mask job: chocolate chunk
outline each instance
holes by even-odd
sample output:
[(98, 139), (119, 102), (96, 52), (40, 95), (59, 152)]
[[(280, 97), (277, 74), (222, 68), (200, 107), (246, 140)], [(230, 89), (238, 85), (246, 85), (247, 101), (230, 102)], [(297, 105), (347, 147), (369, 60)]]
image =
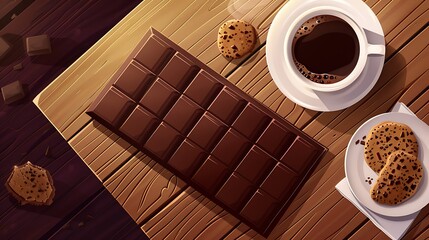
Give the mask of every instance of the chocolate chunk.
[(20, 63), (18, 64), (17, 64), (13, 66), (13, 70), (18, 71), (22, 69), (23, 69), (23, 65), (24, 64)]
[(10, 104), (22, 99), (23, 98), (25, 97), (25, 93), (21, 83), (20, 81), (15, 81), (1, 88), (3, 99), (6, 104)]
[(52, 53), (50, 39), (48, 35), (44, 34), (42, 35), (34, 36), (26, 38), (26, 47), (28, 56), (34, 56), (48, 54)]
[(187, 52), (156, 31), (152, 29), (138, 45), (90, 107), (88, 114), (181, 178), (189, 185), (194, 188), (266, 237), (279, 219), (312, 170), (327, 150), (324, 147), (288, 122), (254, 99), (249, 96)]

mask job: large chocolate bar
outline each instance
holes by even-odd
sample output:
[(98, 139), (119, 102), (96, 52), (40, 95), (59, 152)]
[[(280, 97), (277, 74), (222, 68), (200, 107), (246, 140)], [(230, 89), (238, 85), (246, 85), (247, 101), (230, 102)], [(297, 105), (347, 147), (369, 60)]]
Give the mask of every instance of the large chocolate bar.
[(326, 151), (324, 147), (275, 113), (246, 94), (224, 78), (154, 29), (151, 29), (145, 36), (93, 103), (87, 113), (183, 179), (190, 185), (243, 221), (260, 233), (266, 236), (275, 225), (299, 188)]

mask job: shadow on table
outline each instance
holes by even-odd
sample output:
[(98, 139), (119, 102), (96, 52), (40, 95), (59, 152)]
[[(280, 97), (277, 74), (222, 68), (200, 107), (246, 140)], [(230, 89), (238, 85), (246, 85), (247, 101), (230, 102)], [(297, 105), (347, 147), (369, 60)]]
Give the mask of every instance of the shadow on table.
[(22, 37), (22, 36), (14, 34), (8, 33), (1, 36), (11, 47), (10, 51), (5, 55), (3, 59), (0, 60), (0, 66), (8, 66), (24, 56), (26, 56), (25, 43)]
[(51, 48), (52, 52), (49, 54), (34, 56), (30, 57), (32, 63), (44, 65), (48, 65), (54, 67), (67, 67), (71, 64), (67, 61), (70, 57), (74, 55), (73, 51), (76, 47), (76, 42), (71, 39), (67, 38), (58, 38), (50, 37)]

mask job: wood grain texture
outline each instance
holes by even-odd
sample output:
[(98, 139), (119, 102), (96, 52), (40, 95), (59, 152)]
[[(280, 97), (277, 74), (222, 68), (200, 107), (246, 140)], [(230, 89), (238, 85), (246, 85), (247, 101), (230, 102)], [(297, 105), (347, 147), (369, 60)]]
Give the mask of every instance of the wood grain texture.
[(152, 218), (141, 227), (151, 239), (220, 239), (240, 222), (234, 217), (190, 187), (189, 187)]
[(133, 219), (139, 224), (148, 221), (148, 218), (161, 206), (173, 198), (186, 187), (185, 183), (170, 172), (163, 168), (157, 163), (141, 153), (134, 156), (111, 177), (104, 183), (106, 187), (117, 200), (128, 212)]
[(132, 156), (137, 153), (137, 149), (97, 122), (91, 121), (90, 123), (71, 139), (69, 143), (81, 158), (99, 178), (102, 182), (116, 169), (123, 164)]
[[(112, 193), (136, 221), (142, 224), (142, 228), (152, 239), (165, 238), (201, 237), (210, 232), (215, 237), (250, 239), (261, 237), (256, 233), (220, 209), (191, 188), (184, 189), (179, 180), (172, 184), (165, 197), (154, 197), (154, 207), (143, 206), (147, 197), (141, 196), (147, 188), (144, 183), (150, 183), (156, 174), (165, 172), (149, 159), (132, 151), (127, 152), (129, 145), (123, 143), (115, 145), (120, 139), (84, 114), (85, 110), (136, 44), (149, 26), (153, 26), (223, 75), (240, 88), (275, 111), (319, 141), (330, 149), (284, 215), (281, 221), (269, 237), (274, 239), (307, 238), (311, 237), (342, 239), (367, 220), (355, 207), (337, 193), (334, 187), (344, 176), (343, 163), (346, 145), (357, 127), (374, 115), (388, 111), (401, 96), (405, 90), (424, 85), (421, 81), (427, 72), (429, 31), (426, 26), (428, 6), (427, 1), (415, 1), (402, 8), (399, 0), (383, 1), (365, 1), (377, 13), (386, 34), (388, 61), (376, 86), (363, 100), (345, 110), (329, 113), (320, 113), (302, 108), (283, 96), (271, 79), (266, 64), (264, 43), (269, 25), (276, 13), (287, 1), (183, 1), (183, 5), (167, 1), (148, 1), (143, 3), (109, 32), (103, 39), (95, 45), (34, 100), (36, 104), (63, 135), (91, 168), (100, 178)], [(222, 57), (216, 47), (215, 38), (218, 25), (230, 18), (241, 18), (251, 22), (256, 28), (260, 41), (257, 48), (247, 60), (228, 60)], [(412, 100), (425, 118), (427, 114), (424, 93), (421, 101)], [(152, 190), (158, 196), (163, 188)], [(381, 238), (386, 237), (378, 232), (374, 237)], [(159, 18), (161, 12), (169, 13)], [(412, 90), (411, 95), (417, 97), (416, 92)], [(166, 185), (170, 175), (163, 180)], [(132, 180), (137, 174), (139, 180)], [(416, 36), (419, 29), (424, 30)], [(106, 169), (102, 175), (100, 169)], [(195, 22), (202, 23), (196, 27)], [(109, 159), (106, 164), (103, 159)]]
[(52, 239), (85, 239), (91, 236), (96, 236), (100, 239), (149, 239), (141, 235), (141, 230), (137, 224), (133, 222), (131, 223), (127, 221), (128, 217), (126, 212), (122, 209), (116, 207), (117, 203), (115, 199), (105, 188), (101, 193), (97, 195), (94, 199), (85, 206), (69, 221), (60, 229), (49, 238)]
[(352, 235), (349, 239), (352, 240), (371, 239), (375, 237), (380, 231), (376, 226), (369, 221), (367, 221), (363, 226)]

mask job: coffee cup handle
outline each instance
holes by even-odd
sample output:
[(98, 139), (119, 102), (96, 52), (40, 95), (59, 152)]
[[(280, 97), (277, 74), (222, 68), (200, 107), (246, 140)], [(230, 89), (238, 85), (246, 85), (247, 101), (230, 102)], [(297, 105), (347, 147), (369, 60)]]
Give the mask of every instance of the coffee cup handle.
[(367, 49), (368, 56), (369, 55), (385, 55), (385, 46), (383, 45), (376, 45), (368, 44)]

